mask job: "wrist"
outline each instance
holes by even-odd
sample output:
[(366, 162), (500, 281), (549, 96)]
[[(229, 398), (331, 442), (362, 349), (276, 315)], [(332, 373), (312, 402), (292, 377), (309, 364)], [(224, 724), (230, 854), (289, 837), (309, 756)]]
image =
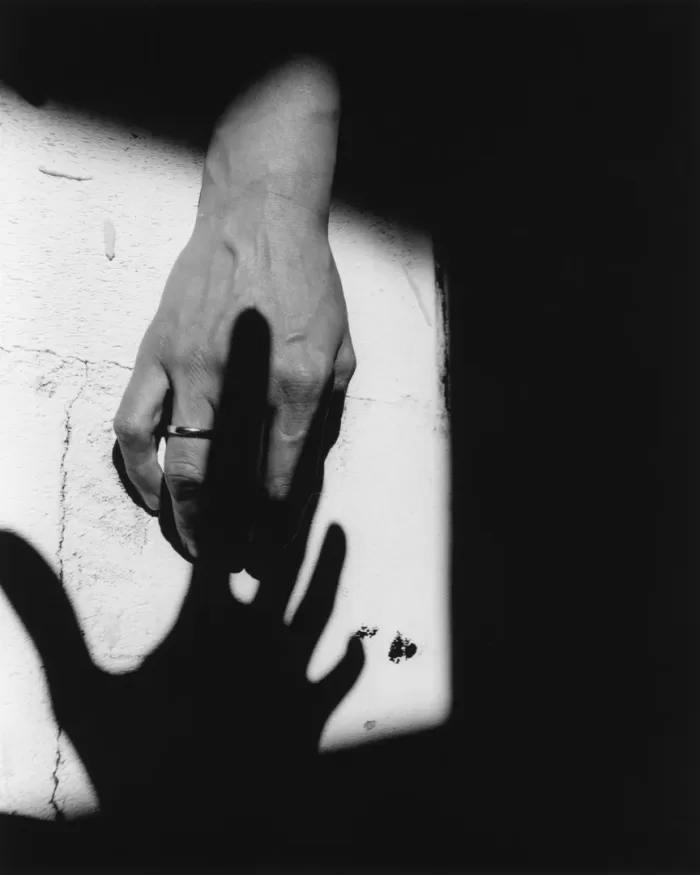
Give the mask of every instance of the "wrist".
[(303, 58), (294, 60), (273, 71), (228, 108), (216, 127), (205, 161), (199, 209), (200, 218), (215, 215), (220, 217), (236, 207), (237, 202), (258, 199), (272, 213), (283, 213), (288, 209), (303, 209), (327, 223), (336, 156), (340, 103), (338, 86), (330, 70), (312, 59)]

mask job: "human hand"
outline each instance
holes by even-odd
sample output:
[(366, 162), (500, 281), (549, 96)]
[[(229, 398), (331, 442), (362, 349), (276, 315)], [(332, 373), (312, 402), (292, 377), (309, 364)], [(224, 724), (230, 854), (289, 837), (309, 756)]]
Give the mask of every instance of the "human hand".
[[(265, 447), (252, 447), (246, 465), (256, 469), (265, 498), (274, 503), (284, 502), (314, 416), (323, 420), (332, 398), (342, 400), (356, 366), (342, 286), (328, 240), (328, 212), (337, 122), (332, 91), (317, 69), (290, 65), (229, 114), (215, 136), (206, 162), (198, 215), (193, 233), (171, 272), (157, 312), (142, 341), (131, 378), (113, 422), (128, 476), (149, 508), (159, 510), (164, 477), (172, 503), (174, 520), (180, 537), (192, 557), (197, 555), (194, 531), (208, 501), (202, 487), (207, 462), (208, 440), (169, 436), (163, 473), (157, 461), (157, 432), (170, 405), (172, 424), (211, 429), (219, 406), (232, 326), (243, 309), (255, 308), (267, 319), (271, 332), (268, 397), (272, 412)], [(287, 543), (300, 523), (301, 508), (292, 508), (272, 538)], [(278, 150), (259, 161), (266, 130), (272, 123), (284, 143), (284, 161)], [(251, 538), (253, 520), (236, 537)], [(258, 530), (270, 536), (270, 526), (258, 519)], [(285, 95), (283, 118), (274, 99)], [(309, 167), (301, 158), (309, 152), (315, 157)], [(229, 452), (244, 452), (240, 445)]]
[[(232, 326), (242, 310), (253, 306), (266, 317), (271, 329), (269, 402), (274, 412), (269, 428), (267, 470), (258, 472), (268, 499), (286, 500), (293, 474), (314, 416), (324, 414), (319, 405), (328, 405), (332, 391), (343, 395), (356, 368), (342, 287), (326, 235), (301, 210), (282, 204), (277, 220), (266, 219), (264, 206), (255, 197), (243, 201), (234, 223), (210, 222), (198, 227), (176, 263), (167, 282), (159, 309), (140, 346), (133, 374), (114, 421), (128, 475), (152, 511), (159, 508), (163, 474), (157, 460), (156, 432), (170, 391), (172, 395), (172, 424), (211, 429), (219, 406)], [(170, 436), (166, 447), (164, 472), (178, 532), (192, 557), (198, 555), (193, 531), (207, 501), (202, 489), (210, 441)], [(260, 457), (246, 460), (251, 467), (262, 463)]]

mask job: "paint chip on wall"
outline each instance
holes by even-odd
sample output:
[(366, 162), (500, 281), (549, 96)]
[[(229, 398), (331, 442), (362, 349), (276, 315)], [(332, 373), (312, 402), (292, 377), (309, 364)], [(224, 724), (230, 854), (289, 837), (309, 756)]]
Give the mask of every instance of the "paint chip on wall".
[(116, 230), (114, 224), (111, 219), (107, 218), (104, 222), (104, 237), (105, 255), (111, 262), (115, 255), (115, 250)]

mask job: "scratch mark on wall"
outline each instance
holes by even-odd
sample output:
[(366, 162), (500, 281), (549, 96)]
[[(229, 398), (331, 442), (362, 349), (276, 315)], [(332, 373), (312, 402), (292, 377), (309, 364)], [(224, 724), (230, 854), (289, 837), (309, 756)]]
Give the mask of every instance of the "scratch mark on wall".
[(416, 298), (420, 310), (428, 326), (432, 328), (432, 323), (428, 312), (422, 299), (421, 293), (406, 267), (403, 264), (402, 267), (407, 277), (410, 286)]
[(38, 167), (38, 170), (46, 175), (59, 178), (63, 178), (75, 181), (87, 181), (92, 179), (92, 176), (85, 176), (68, 173), (66, 172), (49, 169), (42, 165)]

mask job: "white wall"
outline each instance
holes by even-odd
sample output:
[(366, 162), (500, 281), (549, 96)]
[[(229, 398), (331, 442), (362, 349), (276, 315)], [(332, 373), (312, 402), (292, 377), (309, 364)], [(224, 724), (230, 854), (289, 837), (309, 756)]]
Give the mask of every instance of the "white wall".
[[(131, 670), (163, 637), (176, 617), (191, 569), (163, 539), (157, 522), (136, 508), (124, 493), (111, 462), (112, 420), (144, 330), (154, 313), (169, 270), (191, 232), (198, 196), (202, 156), (56, 104), (34, 109), (8, 89), (0, 92), (0, 404), (4, 416), (0, 433), (0, 526), (21, 534), (61, 572), (95, 660), (107, 672)], [(332, 212), (331, 242), (344, 284), (359, 365), (349, 394), (341, 437), (326, 463), (326, 484), (290, 613), (299, 602), (329, 522), (339, 521), (348, 537), (348, 553), (334, 613), (308, 668), (311, 679), (323, 675), (344, 652), (347, 638), (364, 625), (379, 630), (365, 642), (367, 662), (361, 679), (330, 720), (321, 746), (326, 748), (443, 721), (449, 709), (447, 424), (439, 384), (443, 347), (441, 303), (436, 291), (430, 240), (338, 205)], [(68, 813), (95, 806), (94, 794), (69, 741), (54, 723), (39, 657), (23, 628), (0, 592), (0, 810), (53, 818), (52, 800)], [(387, 654), (398, 631), (419, 647), (414, 657), (393, 663)], [(104, 221), (116, 228), (115, 259), (105, 257)], [(242, 598), (251, 585), (242, 574), (231, 586)], [(49, 175), (38, 168), (85, 178), (71, 179)]]

